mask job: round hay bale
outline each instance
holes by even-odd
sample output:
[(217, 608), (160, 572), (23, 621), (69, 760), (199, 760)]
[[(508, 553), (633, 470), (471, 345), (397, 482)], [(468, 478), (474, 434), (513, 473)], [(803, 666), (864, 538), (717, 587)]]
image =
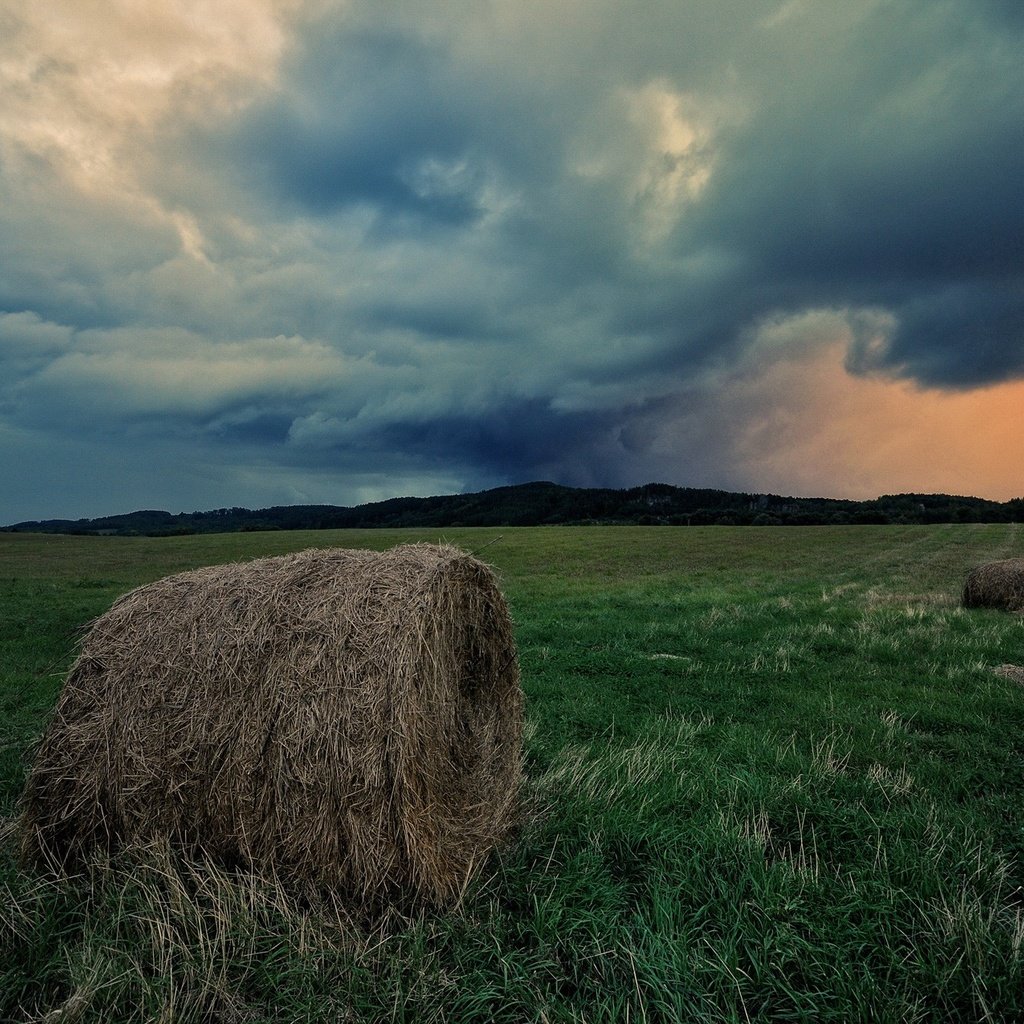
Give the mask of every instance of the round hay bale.
[(514, 820), (521, 770), (522, 694), (510, 615), (490, 568), (451, 546), (414, 544), (381, 553), (359, 550), (317, 550), (177, 574), (126, 594), (92, 625), (40, 745), (22, 800), (23, 851), (28, 858), (64, 865), (98, 847), (108, 852), (161, 838), (189, 851), (338, 889), (361, 904), (397, 901), (443, 903), (455, 897)]
[(1024, 666), (1012, 664), (1002, 664), (992, 669), (994, 674), (998, 676), (1019, 684), (1024, 685)]
[(962, 602), (965, 607), (983, 607), (1000, 608), (1016, 612), (1024, 610), (1024, 559), (1015, 558), (986, 563), (975, 568), (969, 573), (963, 591)]

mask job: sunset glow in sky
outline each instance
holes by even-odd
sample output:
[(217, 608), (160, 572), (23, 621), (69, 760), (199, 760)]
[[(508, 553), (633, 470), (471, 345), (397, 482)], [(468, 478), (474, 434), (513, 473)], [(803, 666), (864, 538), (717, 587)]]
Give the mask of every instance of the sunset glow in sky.
[(42, 0), (0, 0), (0, 469), (0, 523), (160, 508), (174, 512), (234, 505), (359, 502), (397, 495), (449, 493), (544, 478), (573, 485), (627, 486), (649, 482), (862, 499), (905, 490), (1008, 498), (1024, 494), (1024, 5), (1016, 0), (732, 0), (728, 3), (499, 0), (376, 3), (365, 0)]

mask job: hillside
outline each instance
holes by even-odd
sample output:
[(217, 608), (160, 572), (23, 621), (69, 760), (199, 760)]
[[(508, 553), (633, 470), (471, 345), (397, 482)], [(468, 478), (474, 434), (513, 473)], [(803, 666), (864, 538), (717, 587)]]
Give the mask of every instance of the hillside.
[(683, 487), (657, 483), (626, 489), (572, 488), (549, 482), (534, 482), (465, 494), (428, 497), (400, 497), (351, 507), (327, 505), (278, 506), (255, 510), (237, 507), (175, 514), (157, 510), (144, 510), (93, 519), (25, 521), (1, 528), (7, 532), (153, 536), (262, 530), (484, 526), (523, 526), (571, 524), (708, 525), (790, 525), (979, 522), (1024, 522), (1024, 498), (1001, 503), (973, 497), (920, 494), (887, 495), (868, 501), (796, 497)]

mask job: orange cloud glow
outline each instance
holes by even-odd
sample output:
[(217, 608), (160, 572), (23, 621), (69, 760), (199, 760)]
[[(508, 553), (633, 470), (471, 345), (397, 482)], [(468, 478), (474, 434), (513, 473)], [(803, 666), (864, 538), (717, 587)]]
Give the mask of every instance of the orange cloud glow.
[(827, 493), (836, 497), (867, 498), (885, 493), (906, 492), (968, 494), (1004, 500), (1024, 495), (1021, 460), (1024, 449), (1024, 381), (964, 392), (926, 390), (886, 378), (853, 376), (844, 368), (844, 346), (836, 341), (799, 360), (782, 359), (730, 390), (729, 401), (736, 408), (759, 409), (758, 414), (744, 424), (737, 439), (737, 460), (755, 487), (796, 494)]

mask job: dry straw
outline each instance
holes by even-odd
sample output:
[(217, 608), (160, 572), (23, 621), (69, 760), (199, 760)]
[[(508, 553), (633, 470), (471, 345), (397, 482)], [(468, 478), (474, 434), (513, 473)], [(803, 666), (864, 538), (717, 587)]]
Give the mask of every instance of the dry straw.
[(164, 838), (189, 851), (340, 891), (362, 905), (412, 901), (444, 903), (456, 898), (486, 855), (507, 833), (514, 819), (521, 769), (522, 695), (510, 617), (494, 576), (484, 564), (451, 546), (414, 544), (381, 553), (342, 549), (320, 550), (182, 573), (134, 590), (95, 622), (70, 673), (26, 786), (22, 811), (24, 853), (29, 858), (65, 865), (97, 848), (110, 852)]
[(1019, 684), (1024, 685), (1024, 666), (1012, 664), (1002, 664), (993, 668), (993, 673), (998, 676)]
[(965, 607), (988, 607), (1005, 609), (1016, 612), (1024, 611), (1024, 559), (1016, 558), (987, 563), (973, 569), (968, 575), (963, 591), (962, 602)]

